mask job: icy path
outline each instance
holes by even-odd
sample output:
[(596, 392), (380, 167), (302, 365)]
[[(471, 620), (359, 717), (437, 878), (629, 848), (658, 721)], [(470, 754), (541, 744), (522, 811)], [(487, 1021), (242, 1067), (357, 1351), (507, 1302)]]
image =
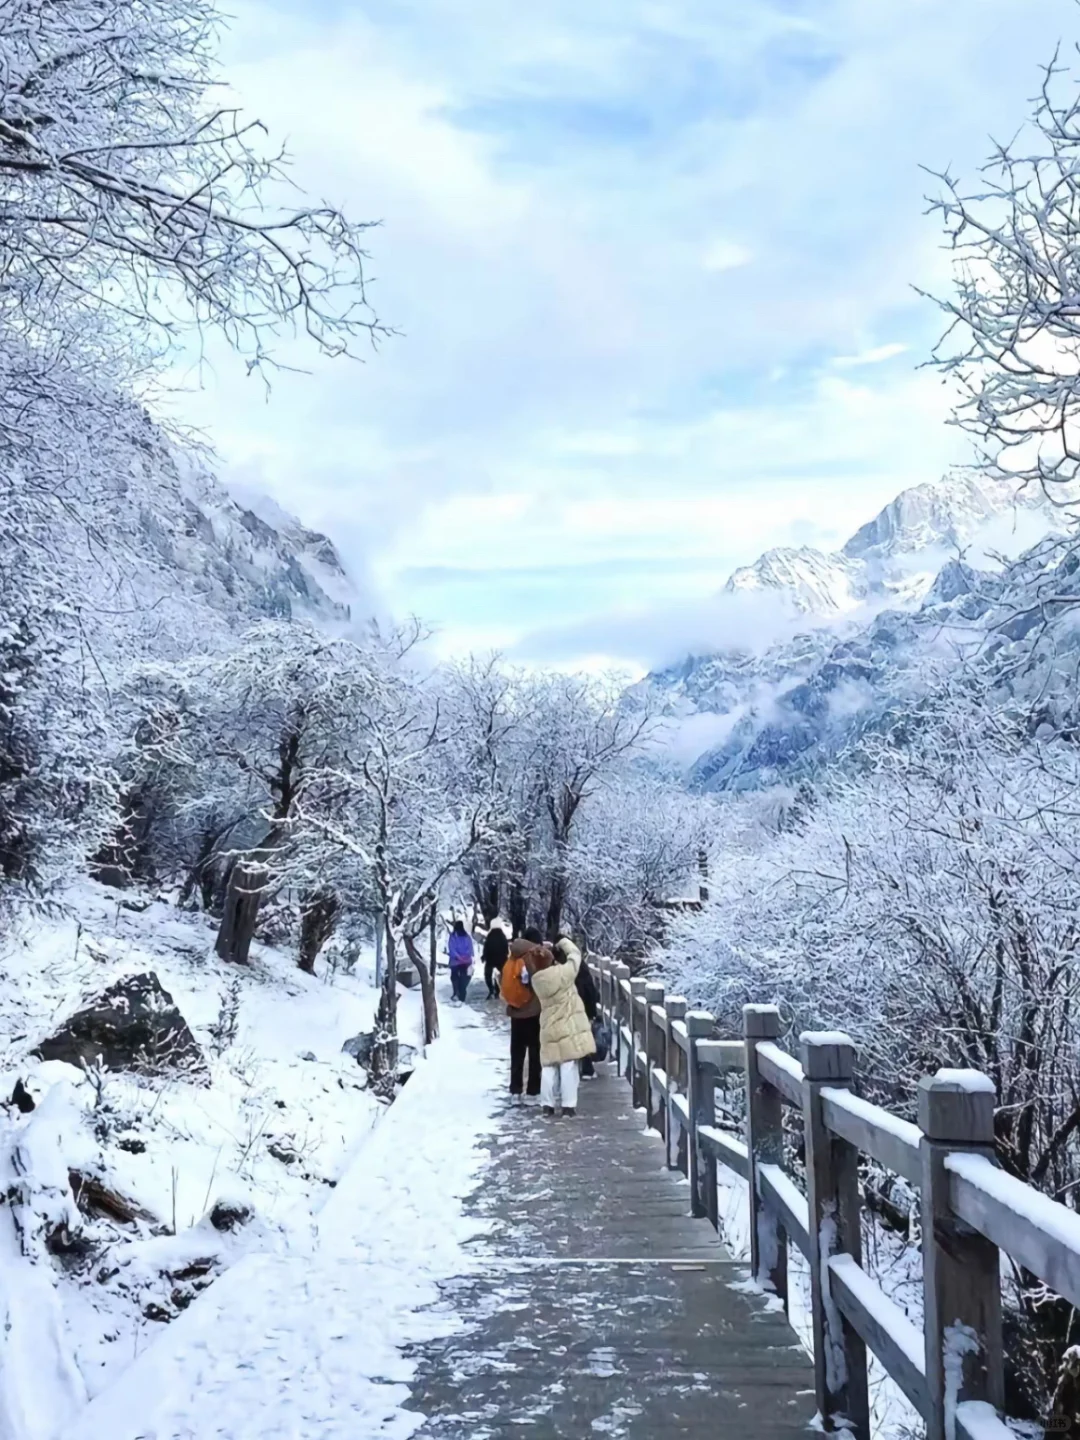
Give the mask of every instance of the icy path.
[(369, 1440), (410, 1436), (423, 1418), (402, 1408), (415, 1367), (403, 1350), (454, 1330), (460, 1322), (439, 1300), (439, 1284), (468, 1268), (460, 1247), (486, 1227), (465, 1217), (462, 1204), (484, 1166), (506, 1036), (482, 1024), (474, 1012), (440, 1005), (443, 1036), (364, 1144), (319, 1216), (317, 1240), (286, 1255), (250, 1256), (231, 1269), (64, 1432), (64, 1440), (252, 1440), (263, 1437)]

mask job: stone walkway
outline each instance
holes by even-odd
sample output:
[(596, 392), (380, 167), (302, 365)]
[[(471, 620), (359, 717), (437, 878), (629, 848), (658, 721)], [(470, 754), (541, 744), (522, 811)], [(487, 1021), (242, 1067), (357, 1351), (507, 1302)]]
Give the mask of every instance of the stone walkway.
[(464, 1328), (410, 1352), (419, 1365), (408, 1406), (429, 1417), (418, 1434), (431, 1440), (580, 1440), (593, 1435), (658, 1440), (671, 1436), (770, 1440), (806, 1434), (814, 1411), (812, 1368), (782, 1315), (749, 1289), (746, 1268), (731, 1261), (706, 1221), (688, 1217), (688, 1184), (663, 1166), (663, 1144), (631, 1109), (629, 1088), (607, 1065), (594, 1083), (582, 1083), (578, 1117), (557, 1120), (503, 1103), (484, 1180), (470, 1203), (471, 1213), (488, 1223), (488, 1234), (470, 1245), (476, 1269), (442, 1285), (442, 1304), (466, 1318)]

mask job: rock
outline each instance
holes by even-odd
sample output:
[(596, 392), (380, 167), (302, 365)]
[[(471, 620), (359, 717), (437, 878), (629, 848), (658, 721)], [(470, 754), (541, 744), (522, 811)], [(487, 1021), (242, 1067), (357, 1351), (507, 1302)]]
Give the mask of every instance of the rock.
[(110, 1070), (131, 1071), (151, 1075), (179, 1075), (208, 1084), (209, 1074), (206, 1059), (173, 999), (152, 971), (126, 977), (113, 984), (82, 1010), (69, 1017), (53, 1035), (39, 1045), (33, 1053), (44, 1060), (60, 1060), (80, 1068), (99, 1066)]
[(149, 1320), (161, 1323), (169, 1323), (174, 1317), (170, 1311), (155, 1302), (152, 1302), (146, 1306), (143, 1312), (145, 1318)]
[(117, 1148), (131, 1154), (137, 1155), (145, 1153), (147, 1147), (144, 1141), (136, 1137), (122, 1137), (117, 1142)]
[(300, 1054), (300, 1059), (307, 1062), (317, 1062), (317, 1056), (309, 1050)]
[(268, 1152), (282, 1163), (288, 1165), (295, 1163), (299, 1157), (289, 1140), (275, 1139), (268, 1144)]
[(220, 1232), (230, 1232), (247, 1223), (252, 1217), (252, 1208), (240, 1202), (219, 1199), (210, 1210), (209, 1217), (211, 1225)]
[(26, 1088), (22, 1080), (18, 1079), (16, 1083), (9, 1103), (18, 1109), (20, 1113), (25, 1114), (31, 1113), (35, 1108), (35, 1101)]
[(375, 1031), (361, 1034), (345, 1041), (342, 1047), (342, 1052), (351, 1055), (359, 1065), (366, 1067), (369, 1062), (375, 1039)]

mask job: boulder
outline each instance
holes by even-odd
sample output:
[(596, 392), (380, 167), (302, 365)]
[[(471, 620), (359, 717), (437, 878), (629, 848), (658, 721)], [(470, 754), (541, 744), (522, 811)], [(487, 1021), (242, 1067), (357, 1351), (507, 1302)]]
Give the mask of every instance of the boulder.
[(230, 1232), (241, 1227), (251, 1220), (253, 1212), (250, 1206), (238, 1200), (218, 1199), (209, 1212), (210, 1222), (214, 1229), (220, 1232)]
[(108, 1070), (132, 1071), (155, 1076), (178, 1076), (207, 1083), (209, 1075), (206, 1058), (174, 1001), (152, 971), (123, 978), (61, 1024), (55, 1033), (36, 1047), (34, 1054), (45, 1060), (60, 1060), (80, 1068), (99, 1066)]
[(362, 1033), (345, 1041), (342, 1046), (342, 1052), (351, 1056), (356, 1060), (358, 1064), (366, 1068), (369, 1062), (375, 1038), (375, 1031)]

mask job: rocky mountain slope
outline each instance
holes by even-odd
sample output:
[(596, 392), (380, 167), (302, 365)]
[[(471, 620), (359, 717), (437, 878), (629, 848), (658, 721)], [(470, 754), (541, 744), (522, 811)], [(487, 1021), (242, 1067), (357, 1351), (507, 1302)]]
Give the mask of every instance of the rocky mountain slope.
[[(1013, 486), (976, 473), (963, 472), (906, 490), (854, 534), (838, 552), (827, 553), (811, 547), (769, 549), (751, 565), (735, 570), (724, 588), (728, 592), (757, 590), (781, 592), (796, 613), (830, 618), (869, 605), (918, 603), (927, 592), (942, 563), (975, 542), (988, 523), (998, 517), (1029, 521), (1038, 516), (1052, 529), (1059, 514), (1043, 494), (1019, 491)], [(1002, 525), (1003, 542), (1010, 527)]]
[(940, 669), (985, 640), (990, 617), (1001, 596), (1000, 568), (978, 568), (959, 558), (968, 548), (982, 557), (1016, 537), (1061, 533), (1069, 523), (1068, 514), (1048, 501), (978, 475), (960, 475), (903, 492), (833, 555), (809, 548), (772, 550), (730, 577), (726, 590), (778, 591), (791, 606), (794, 633), (761, 649), (730, 649), (687, 658), (648, 676), (640, 685), (651, 690), (676, 725), (702, 713), (718, 716), (720, 739), (696, 759), (688, 773), (692, 787), (707, 790), (743, 789), (795, 778), (835, 752), (887, 705), (912, 699)]
[(133, 440), (123, 451), (123, 463), (97, 480), (91, 508), (74, 504), (61, 520), (53, 544), (66, 592), (79, 607), (85, 629), (97, 654), (164, 658), (213, 645), (215, 636), (223, 637), (267, 617), (307, 619), (322, 624), (347, 624), (354, 588), (337, 551), (327, 537), (307, 530), (290, 515), (246, 496), (236, 499), (219, 483), (201, 457), (174, 445), (146, 416), (131, 421)]

